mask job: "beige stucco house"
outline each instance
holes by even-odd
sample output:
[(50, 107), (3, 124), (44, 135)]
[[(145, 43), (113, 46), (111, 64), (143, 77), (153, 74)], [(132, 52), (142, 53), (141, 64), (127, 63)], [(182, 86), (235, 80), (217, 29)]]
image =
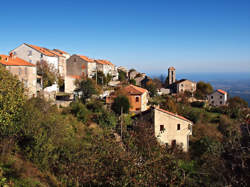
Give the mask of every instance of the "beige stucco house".
[(186, 91), (193, 93), (196, 91), (196, 82), (191, 81), (186, 79), (182, 79), (178, 81), (177, 81), (171, 85), (171, 87), (173, 90), (173, 92), (178, 94), (183, 93)]
[(112, 80), (118, 80), (118, 74), (119, 76), (118, 72), (117, 67), (109, 61), (107, 60), (95, 60), (97, 69), (97, 71), (99, 71), (103, 72), (103, 73), (106, 77), (108, 74), (112, 76)]
[(156, 137), (161, 144), (167, 144), (171, 146), (179, 145), (182, 147), (183, 151), (188, 151), (189, 145), (189, 138), (192, 134), (192, 127), (193, 123), (189, 120), (181, 116), (159, 108), (154, 108), (154, 133)]
[(37, 94), (37, 72), (36, 67), (35, 65), (17, 57), (12, 54), (9, 55), (11, 56), (4, 55), (0, 55), (0, 65), (4, 66), (10, 73), (17, 76), (19, 80), (23, 82), (24, 86), (26, 89), (26, 93), (29, 97), (36, 96)]
[(227, 92), (223, 90), (219, 89), (215, 91), (207, 96), (208, 103), (211, 105), (215, 106), (219, 106), (226, 105), (228, 96)]

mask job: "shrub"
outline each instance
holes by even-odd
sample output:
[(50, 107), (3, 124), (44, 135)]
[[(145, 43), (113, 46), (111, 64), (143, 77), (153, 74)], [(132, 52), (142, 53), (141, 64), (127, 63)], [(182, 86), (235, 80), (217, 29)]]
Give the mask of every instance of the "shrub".
[(78, 120), (84, 123), (85, 123), (89, 120), (90, 116), (90, 112), (86, 107), (85, 105), (80, 102), (72, 102), (70, 105), (71, 109), (71, 113), (76, 116)]
[(195, 101), (191, 103), (191, 106), (194, 107), (203, 108), (205, 104), (204, 102), (196, 101)]
[(125, 96), (119, 96), (115, 98), (113, 103), (111, 107), (113, 111), (117, 114), (121, 114), (121, 112), (126, 113), (130, 112), (129, 111), (130, 105), (128, 98)]

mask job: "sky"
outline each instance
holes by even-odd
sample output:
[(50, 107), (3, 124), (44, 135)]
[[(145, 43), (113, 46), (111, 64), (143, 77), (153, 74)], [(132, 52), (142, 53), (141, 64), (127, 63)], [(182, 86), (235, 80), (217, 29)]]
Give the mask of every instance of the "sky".
[(139, 71), (151, 74), (166, 73), (169, 66), (174, 66), (178, 72), (184, 73), (207, 72), (238, 72), (250, 73), (250, 0), (244, 0), (69, 0), (65, 1), (59, 0), (41, 1), (17, 0), (5, 1), (1, 2), (0, 17), (0, 53), (5, 54), (23, 43), (27, 43), (53, 49), (58, 48), (73, 54), (81, 54), (97, 59), (106, 59), (118, 66), (124, 66), (128, 68), (134, 68)]

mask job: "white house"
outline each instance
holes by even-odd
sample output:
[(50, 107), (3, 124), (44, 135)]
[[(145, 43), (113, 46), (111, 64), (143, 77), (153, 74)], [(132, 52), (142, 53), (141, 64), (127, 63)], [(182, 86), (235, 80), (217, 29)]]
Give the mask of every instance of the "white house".
[(103, 72), (103, 73), (106, 77), (108, 74), (112, 76), (112, 80), (118, 80), (118, 74), (119, 76), (118, 71), (116, 66), (109, 61), (107, 60), (95, 60), (97, 69), (97, 71), (99, 71)]
[(154, 132), (156, 137), (161, 144), (167, 144), (172, 146), (179, 145), (183, 148), (183, 151), (188, 151), (189, 145), (189, 138), (192, 134), (192, 127), (193, 123), (189, 120), (185, 118), (184, 117), (170, 112), (159, 108), (155, 108), (154, 111)]
[(215, 106), (219, 106), (226, 105), (228, 97), (228, 95), (226, 91), (219, 89), (215, 91), (207, 96), (208, 103), (211, 105)]
[(54, 66), (53, 67), (60, 73), (60, 75), (64, 77), (66, 73), (66, 61), (67, 57), (66, 53), (65, 55), (60, 54), (58, 51), (54, 50), (50, 50), (46, 48), (24, 43), (11, 51), (10, 53), (11, 53), (16, 56), (31, 63), (35, 65), (40, 61), (45, 61), (49, 64)]

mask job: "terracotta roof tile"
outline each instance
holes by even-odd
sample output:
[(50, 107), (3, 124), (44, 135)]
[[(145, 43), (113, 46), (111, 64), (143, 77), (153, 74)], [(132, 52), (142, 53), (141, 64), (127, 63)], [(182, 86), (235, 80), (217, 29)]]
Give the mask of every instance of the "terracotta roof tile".
[(34, 49), (47, 56), (53, 56), (51, 57), (56, 56), (47, 49), (42, 47), (41, 47), (33, 45), (27, 44), (26, 45)]
[(146, 92), (149, 92), (147, 90), (140, 87), (134, 86), (135, 85), (131, 85), (127, 86), (123, 88), (125, 92), (129, 93), (130, 94), (140, 94), (140, 95)]
[(46, 48), (46, 50), (55, 55), (55, 56), (62, 57), (63, 57), (63, 55), (56, 51), (51, 50)]
[(66, 52), (58, 49), (54, 49), (53, 51), (56, 51), (62, 54), (70, 54)]
[(181, 116), (177, 114), (175, 114), (173, 113), (160, 108), (155, 108), (160, 111), (168, 114), (178, 118), (186, 121), (191, 122), (191, 121), (182, 116)]
[(89, 58), (86, 56), (80, 55), (76, 55), (78, 56), (84, 60), (88, 62), (94, 62), (94, 60), (90, 58)]
[(226, 91), (219, 89), (217, 89), (218, 92), (223, 94), (226, 95), (228, 93)]
[(13, 56), (13, 57), (5, 55), (0, 55), (0, 63), (7, 66), (35, 66), (35, 65), (24, 60), (20, 58)]
[(95, 60), (95, 62), (100, 64), (107, 65), (112, 65), (113, 67), (113, 65), (110, 61), (106, 60), (104, 60), (98, 59), (100, 60)]

